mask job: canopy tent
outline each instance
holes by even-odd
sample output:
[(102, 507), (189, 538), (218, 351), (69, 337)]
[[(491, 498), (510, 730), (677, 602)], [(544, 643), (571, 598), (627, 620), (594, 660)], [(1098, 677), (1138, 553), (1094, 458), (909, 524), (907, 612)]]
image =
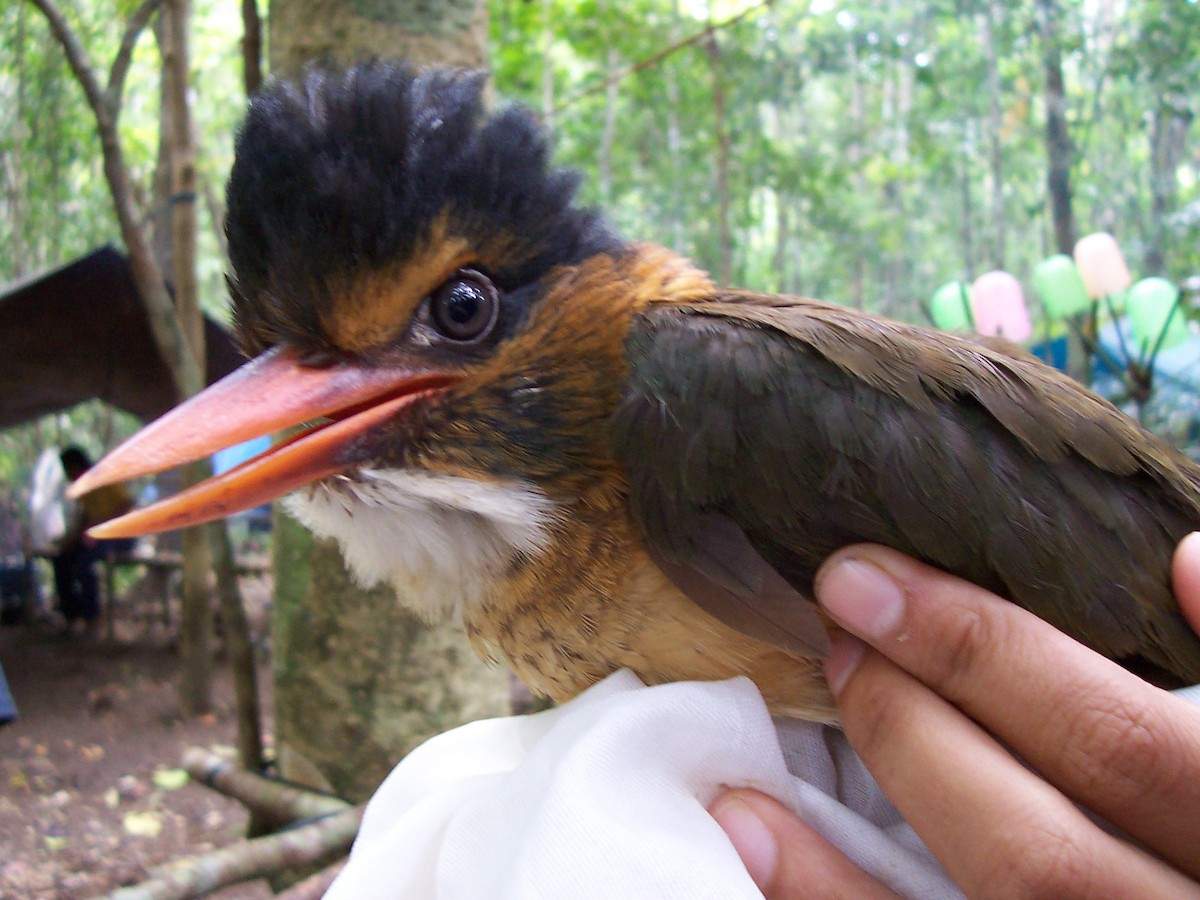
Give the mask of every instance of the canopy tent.
[[(0, 429), (11, 427), (97, 397), (146, 421), (158, 417), (177, 403), (169, 372), (155, 345), (144, 309), (133, 282), (127, 258), (109, 245), (65, 265), (0, 289)], [(210, 384), (244, 362), (223, 326), (205, 317), (207, 377)]]

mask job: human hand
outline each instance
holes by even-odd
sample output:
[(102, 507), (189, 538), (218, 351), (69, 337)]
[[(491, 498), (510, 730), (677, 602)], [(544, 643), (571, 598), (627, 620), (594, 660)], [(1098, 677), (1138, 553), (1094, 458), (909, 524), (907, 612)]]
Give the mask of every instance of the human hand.
[[(889, 797), (953, 879), (968, 896), (1037, 893), (1049, 896), (1197, 896), (1200, 886), (1200, 709), (1143, 682), (1026, 611), (988, 592), (883, 547), (864, 545), (839, 550), (820, 569), (815, 592), (825, 611), (849, 633), (836, 637), (826, 668), (848, 739)], [(816, 896), (889, 897), (888, 889), (859, 870), (832, 845), (772, 798), (740, 789), (723, 795), (711, 808), (768, 898)], [(1181, 541), (1172, 570), (1176, 596), (1193, 627), (1200, 631), (1200, 533)], [(1112, 837), (1074, 805), (1080, 803), (1125, 831), (1133, 840)]]

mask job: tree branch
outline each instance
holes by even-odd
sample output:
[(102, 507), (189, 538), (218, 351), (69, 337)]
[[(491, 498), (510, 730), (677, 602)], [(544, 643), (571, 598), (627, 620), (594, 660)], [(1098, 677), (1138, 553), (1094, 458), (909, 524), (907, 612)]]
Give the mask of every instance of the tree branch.
[(163, 0), (143, 0), (132, 16), (128, 23), (119, 48), (110, 68), (106, 96), (114, 112), (114, 117), (120, 106), (120, 101), (135, 45), (142, 32), (149, 23), (154, 14), (162, 4)]
[(320, 900), (326, 893), (346, 864), (347, 859), (342, 859), (297, 883), (286, 890), (276, 895), (275, 900)]
[(585, 98), (608, 89), (610, 85), (618, 83), (633, 74), (656, 66), (675, 53), (698, 42), (709, 40), (714, 33), (734, 25), (751, 15), (771, 7), (776, 0), (762, 0), (762, 2), (718, 23), (712, 23), (688, 36), (645, 58), (618, 70), (606, 78), (565, 98), (553, 107), (553, 113), (557, 114)]
[(303, 866), (329, 859), (347, 850), (356, 836), (363, 810), (362, 806), (349, 808), (313, 823), (273, 835), (246, 841), (208, 853), (172, 862), (153, 870), (151, 878), (139, 884), (113, 892), (108, 900), (184, 900), (200, 896), (232, 884), (261, 877), (284, 868)]
[(109, 108), (108, 99), (95, 74), (86, 53), (54, 0), (30, 0), (47, 19), (53, 33), (63, 49), (69, 65), (81, 86), (97, 120), (101, 131), (115, 124), (115, 111)]
[(334, 797), (302, 789), (263, 777), (231, 763), (223, 758), (201, 748), (190, 748), (184, 753), (183, 766), (192, 778), (225, 795), (236, 799), (254, 812), (262, 815), (274, 823), (281, 824), (327, 815), (345, 810), (349, 806), (346, 802)]
[(182, 399), (198, 391), (204, 384), (203, 360), (193, 354), (180, 327), (160, 268), (155, 261), (132, 200), (128, 173), (116, 128), (116, 110), (108, 108), (109, 98), (102, 88), (80, 43), (54, 0), (30, 0), (46, 18), (55, 37), (63, 49), (69, 65), (82, 88), (95, 116), (103, 157), (105, 175), (124, 242), (128, 251), (133, 278), (145, 305), (152, 333), (171, 371), (177, 394)]

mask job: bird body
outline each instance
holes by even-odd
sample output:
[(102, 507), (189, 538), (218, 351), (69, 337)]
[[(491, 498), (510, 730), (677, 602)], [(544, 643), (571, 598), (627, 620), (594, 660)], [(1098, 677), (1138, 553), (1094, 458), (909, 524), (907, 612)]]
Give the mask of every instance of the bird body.
[(544, 140), (522, 112), (482, 113), (479, 79), (450, 72), (416, 76), (377, 64), (278, 86), (255, 100), (239, 138), (228, 203), (235, 321), (252, 363), (139, 434), (94, 470), (83, 488), (177, 464), (240, 439), (315, 420), (319, 423), (239, 469), (105, 528), (111, 534), (178, 527), (293, 491), (288, 508), (316, 532), (336, 539), (361, 581), (389, 581), (423, 613), (458, 617), (482, 655), (505, 659), (535, 690), (564, 700), (618, 668), (630, 667), (648, 682), (749, 675), (775, 712), (828, 720), (835, 712), (820, 672), (830, 627), (811, 601), (812, 578), (828, 553), (856, 540), (885, 543), (997, 591), (1084, 642), (1164, 683), (1200, 680), (1200, 645), (1170, 595), (1169, 566), (1174, 545), (1200, 522), (1200, 468), (1099, 398), (1023, 353), (814, 301), (721, 289), (690, 263), (660, 246), (623, 242), (593, 213), (573, 206), (574, 177), (549, 168)]

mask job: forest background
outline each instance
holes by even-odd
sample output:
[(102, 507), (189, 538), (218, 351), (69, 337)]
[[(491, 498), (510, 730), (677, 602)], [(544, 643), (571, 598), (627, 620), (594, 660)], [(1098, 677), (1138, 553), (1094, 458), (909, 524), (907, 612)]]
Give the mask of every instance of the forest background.
[[(1200, 60), (1200, 4), (1186, 0), (1049, 0), (910, 3), (746, 2), (496, 0), (490, 4), (490, 51), (498, 102), (520, 101), (538, 113), (554, 134), (558, 160), (585, 173), (584, 200), (601, 205), (625, 235), (664, 243), (690, 256), (726, 283), (770, 291), (801, 293), (918, 322), (937, 286), (1003, 268), (1024, 282), (1041, 338), (1055, 327), (1039, 312), (1029, 278), (1037, 263), (1093, 230), (1115, 234), (1134, 273), (1181, 281), (1200, 271), (1200, 155), (1193, 131)], [(1, 0), (0, 16), (0, 282), (11, 281), (76, 257), (120, 236), (104, 179), (94, 119), (43, 17), (23, 0)], [(199, 295), (205, 310), (227, 316), (220, 228), (223, 185), (243, 104), (239, 6), (230, 0), (196, 0), (192, 20), (193, 102), (202, 203), (198, 250)], [(0, 480), (23, 484), (41, 446), (77, 441), (98, 452), (135, 425), (109, 409), (93, 404), (0, 435)], [(122, 141), (141, 197), (150, 197), (159, 130), (158, 52), (152, 39), (135, 48), (120, 123)], [(65, 9), (93, 60), (111, 60), (134, 2), (72, 3)], [(1064, 113), (1066, 143), (1047, 132), (1053, 110)]]

